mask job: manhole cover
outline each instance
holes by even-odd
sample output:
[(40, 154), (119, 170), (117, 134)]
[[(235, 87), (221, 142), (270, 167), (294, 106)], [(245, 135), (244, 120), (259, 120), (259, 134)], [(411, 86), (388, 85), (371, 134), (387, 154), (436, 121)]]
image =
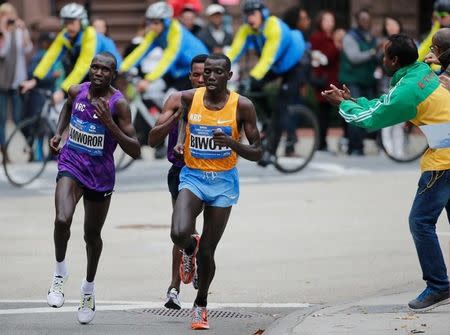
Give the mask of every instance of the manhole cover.
[[(140, 314), (143, 313), (148, 313), (157, 316), (171, 317), (178, 318), (187, 318), (191, 317), (191, 309), (186, 309), (174, 310), (161, 308), (159, 309), (144, 309), (135, 312)], [(208, 318), (225, 319), (249, 319), (253, 317), (251, 314), (245, 314), (237, 312), (232, 311), (220, 310), (208, 310)]]
[(120, 225), (115, 228), (120, 229), (126, 229), (145, 230), (166, 229), (170, 229), (170, 225), (162, 224), (129, 224), (125, 225)]

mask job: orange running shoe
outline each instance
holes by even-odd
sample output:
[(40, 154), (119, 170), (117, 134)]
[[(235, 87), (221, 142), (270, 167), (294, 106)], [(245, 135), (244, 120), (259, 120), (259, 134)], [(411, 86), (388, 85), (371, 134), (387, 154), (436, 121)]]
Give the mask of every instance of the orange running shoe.
[(182, 251), (180, 269), (179, 269), (181, 281), (185, 284), (187, 284), (191, 283), (196, 272), (196, 255), (199, 249), (200, 237), (198, 234), (193, 234), (192, 237), (195, 238), (196, 242), (196, 246), (194, 251), (192, 255), (187, 255), (183, 249)]
[(202, 307), (194, 305), (194, 306), (192, 310), (193, 314), (192, 322), (190, 327), (194, 330), (202, 330), (209, 329), (209, 324), (207, 318), (207, 311), (206, 307)]

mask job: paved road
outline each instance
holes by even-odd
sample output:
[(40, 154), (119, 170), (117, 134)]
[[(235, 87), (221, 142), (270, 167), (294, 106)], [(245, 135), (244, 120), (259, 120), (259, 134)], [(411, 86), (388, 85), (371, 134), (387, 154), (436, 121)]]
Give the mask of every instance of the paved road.
[[(211, 320), (211, 334), (253, 334), (295, 309), (313, 309), (320, 305), (346, 301), (380, 293), (422, 288), (419, 267), (408, 230), (407, 217), (419, 174), (417, 163), (401, 165), (389, 161), (381, 155), (373, 155), (362, 159), (319, 154), (308, 169), (299, 174), (284, 176), (271, 168), (263, 169), (244, 161), (239, 163), (242, 182), (240, 202), (233, 210), (229, 225), (216, 253), (217, 269), (209, 300), (216, 314)], [(191, 306), (195, 292), (191, 287), (183, 287), (181, 296), (186, 308), (180, 315), (158, 315), (167, 311), (160, 309), (169, 280), (170, 261), (169, 222), (171, 208), (165, 181), (167, 162), (145, 160), (136, 164), (118, 177), (117, 189), (103, 235), (105, 244), (96, 284), (99, 311), (93, 323), (84, 331), (94, 334), (189, 334), (187, 309)], [(66, 294), (69, 303), (61, 310), (47, 308), (44, 301), (53, 266), (52, 236), (54, 172), (54, 165), (35, 184), (23, 189), (12, 188), (0, 174), (0, 222), (2, 229), (0, 240), (0, 334), (75, 334), (82, 331), (76, 321), (74, 312), (85, 267), (85, 258), (81, 226), (83, 214), (81, 207), (76, 213), (67, 257), (70, 273)], [(441, 219), (439, 230), (443, 247), (447, 250), (450, 238), (449, 226)]]

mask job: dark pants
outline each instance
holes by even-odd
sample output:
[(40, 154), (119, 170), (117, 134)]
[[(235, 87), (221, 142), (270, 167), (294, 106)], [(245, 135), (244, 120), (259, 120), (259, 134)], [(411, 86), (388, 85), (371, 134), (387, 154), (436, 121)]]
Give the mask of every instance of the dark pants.
[[(287, 146), (293, 146), (296, 141), (296, 123), (292, 120), (289, 112), (288, 111), (288, 106), (298, 102), (299, 89), (301, 77), (300, 76), (301, 66), (298, 64), (284, 74), (276, 74), (270, 71), (263, 80), (266, 83), (281, 78), (282, 80), (278, 94), (276, 104), (271, 114), (272, 120), (270, 136), (268, 149), (271, 154), (275, 154), (277, 150), (283, 131), (286, 131), (288, 141)], [(287, 148), (285, 149), (289, 152), (292, 148)]]
[(12, 109), (12, 117), (15, 124), (19, 123), (22, 117), (22, 102), (19, 91), (11, 89), (6, 91), (4, 90), (0, 90), (0, 146), (4, 146), (6, 141), (6, 128), (5, 130), (6, 125), (8, 105), (8, 100), (11, 99)]
[[(364, 146), (363, 142), (368, 132), (364, 129), (348, 123), (347, 128), (348, 139), (349, 141), (348, 153), (351, 154), (354, 152), (363, 152)], [(376, 91), (374, 86), (366, 87), (355, 84), (347, 84), (347, 86), (350, 90), (352, 95), (354, 98), (365, 97), (368, 99), (373, 99), (376, 95)]]
[(418, 188), (409, 217), (409, 223), (410, 229), (416, 248), (424, 279), (429, 287), (438, 291), (449, 291), (449, 283), (446, 266), (436, 233), (436, 224), (439, 216), (445, 207), (448, 219), (450, 222), (450, 170), (443, 171), (431, 171), (423, 172), (418, 184)]
[(329, 126), (331, 115), (334, 109), (332, 105), (327, 102), (320, 102), (319, 107), (318, 115), (319, 127), (319, 143), (318, 150), (328, 150), (326, 138)]

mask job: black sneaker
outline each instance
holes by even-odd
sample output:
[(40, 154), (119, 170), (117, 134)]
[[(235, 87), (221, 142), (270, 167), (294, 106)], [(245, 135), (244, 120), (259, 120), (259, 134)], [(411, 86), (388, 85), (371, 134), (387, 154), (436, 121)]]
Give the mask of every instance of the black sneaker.
[(432, 288), (427, 287), (417, 298), (409, 302), (408, 306), (411, 311), (418, 312), (425, 312), (439, 306), (449, 304), (450, 302), (450, 295), (449, 291), (437, 291), (430, 289)]

